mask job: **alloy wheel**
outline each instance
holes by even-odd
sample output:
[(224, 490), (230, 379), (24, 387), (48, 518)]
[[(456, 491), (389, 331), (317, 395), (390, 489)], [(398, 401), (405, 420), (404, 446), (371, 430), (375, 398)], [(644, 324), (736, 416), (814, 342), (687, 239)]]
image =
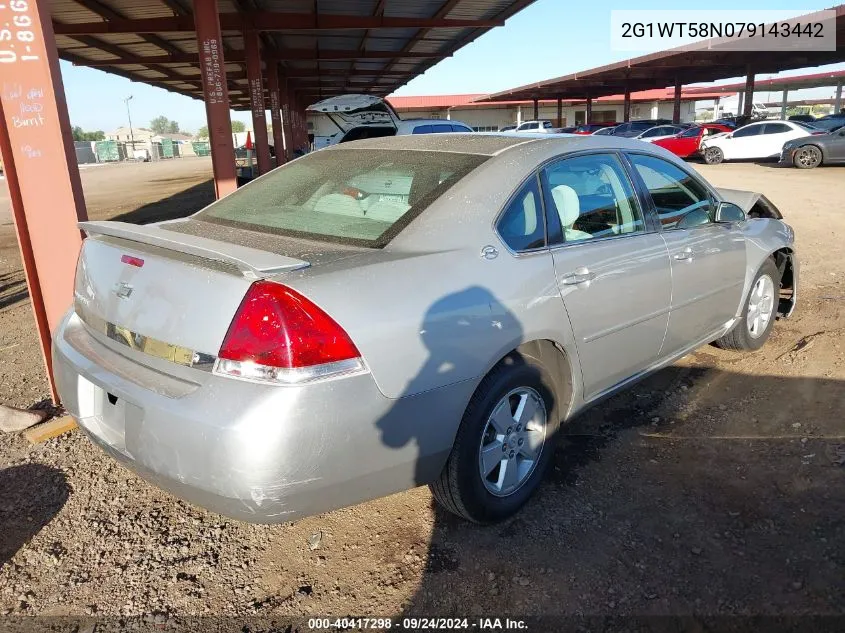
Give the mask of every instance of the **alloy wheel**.
[(546, 440), (547, 414), (543, 400), (535, 390), (529, 387), (520, 387), (512, 390), (499, 401), (493, 409), (486, 423), (479, 448), (479, 472), (486, 489), (493, 495), (503, 497), (512, 494), (526, 482), (538, 464)]
[(756, 281), (749, 298), (749, 302), (747, 314), (747, 325), (749, 334), (753, 338), (757, 338), (765, 332), (774, 310), (774, 283), (770, 276), (766, 275), (762, 275)]

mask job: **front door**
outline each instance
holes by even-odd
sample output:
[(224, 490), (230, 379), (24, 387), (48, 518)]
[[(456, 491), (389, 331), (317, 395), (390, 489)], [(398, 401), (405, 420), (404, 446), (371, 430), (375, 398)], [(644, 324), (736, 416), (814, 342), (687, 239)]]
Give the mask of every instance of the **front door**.
[(845, 160), (845, 128), (844, 128), (832, 133), (832, 139), (826, 143), (828, 155), (829, 158), (836, 161), (840, 161)]
[(751, 158), (757, 156), (759, 151), (760, 137), (763, 130), (763, 123), (757, 124), (750, 124), (736, 130), (730, 134), (730, 138), (722, 145), (725, 158), (730, 159), (736, 159)]
[(582, 374), (585, 399), (590, 399), (656, 362), (667, 325), (671, 286), (670, 265), (665, 245), (659, 234), (648, 227), (633, 186), (619, 156), (614, 153), (592, 153), (562, 159), (543, 170), (542, 177), (550, 243), (557, 281), (575, 338)]
[(650, 199), (660, 220), (662, 232), (669, 254), (672, 273), (672, 296), (670, 317), (662, 354), (670, 355), (700, 341), (726, 324), (735, 317), (740, 305), (745, 273), (745, 241), (739, 226), (729, 223), (714, 223), (716, 201), (707, 187), (694, 176), (675, 164), (654, 156), (632, 153), (627, 156), (650, 195)]

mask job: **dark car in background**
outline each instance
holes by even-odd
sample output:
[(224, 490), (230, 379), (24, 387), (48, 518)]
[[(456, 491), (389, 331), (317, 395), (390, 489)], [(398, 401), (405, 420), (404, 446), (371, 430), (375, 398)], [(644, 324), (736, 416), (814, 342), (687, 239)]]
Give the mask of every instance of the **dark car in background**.
[(590, 135), (603, 128), (617, 126), (618, 122), (603, 122), (597, 123), (582, 124), (577, 126), (573, 133), (580, 135)]
[(807, 114), (798, 114), (796, 115), (788, 116), (787, 120), (791, 121), (795, 121), (807, 123), (814, 123), (817, 119), (813, 115)]
[(785, 143), (780, 158), (780, 164), (791, 165), (803, 169), (811, 169), (821, 165), (840, 164), (845, 164), (845, 119), (843, 119), (839, 127), (825, 134), (819, 134), (791, 140)]
[(822, 130), (831, 131), (844, 125), (845, 125), (845, 112), (841, 112), (834, 114), (828, 115), (817, 119), (810, 124), (814, 127)]

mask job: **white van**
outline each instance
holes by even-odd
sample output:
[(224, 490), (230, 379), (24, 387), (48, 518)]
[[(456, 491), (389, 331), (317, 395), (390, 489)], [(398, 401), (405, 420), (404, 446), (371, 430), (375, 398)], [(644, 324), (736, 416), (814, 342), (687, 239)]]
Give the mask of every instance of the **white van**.
[(397, 135), (454, 132), (474, 132), (471, 127), (458, 121), (439, 119), (401, 119), (391, 105), (382, 98), (373, 95), (349, 94), (329, 98), (307, 107), (308, 112), (322, 114), (313, 118), (313, 144), (315, 150), (339, 143), (368, 138)]

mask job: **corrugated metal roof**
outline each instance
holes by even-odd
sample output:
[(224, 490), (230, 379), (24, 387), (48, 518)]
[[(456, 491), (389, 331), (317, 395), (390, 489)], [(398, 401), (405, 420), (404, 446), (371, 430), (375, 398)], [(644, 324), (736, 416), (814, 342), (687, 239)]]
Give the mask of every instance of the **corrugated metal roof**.
[[(274, 31), (262, 31), (262, 48), (269, 56), (277, 56), (288, 75), (288, 84), (305, 104), (343, 92), (369, 92), (385, 96), (535, 0), (318, 0), (217, 0), (223, 26), (224, 56), (232, 57), (226, 64), (233, 108), (248, 108), (241, 26), (249, 19), (262, 26), (268, 26), (260, 17), (276, 14), (301, 14), (291, 29), (282, 22), (273, 25)], [(191, 27), (192, 0), (49, 0), (60, 57), (78, 65), (92, 65), (109, 72), (202, 99), (196, 39), (192, 31), (178, 30)], [(157, 19), (166, 21), (157, 32), (137, 32), (133, 20)], [(461, 19), (481, 24), (456, 24), (441, 21)], [(372, 17), (367, 23), (352, 21)], [(262, 12), (249, 18), (248, 13)]]

